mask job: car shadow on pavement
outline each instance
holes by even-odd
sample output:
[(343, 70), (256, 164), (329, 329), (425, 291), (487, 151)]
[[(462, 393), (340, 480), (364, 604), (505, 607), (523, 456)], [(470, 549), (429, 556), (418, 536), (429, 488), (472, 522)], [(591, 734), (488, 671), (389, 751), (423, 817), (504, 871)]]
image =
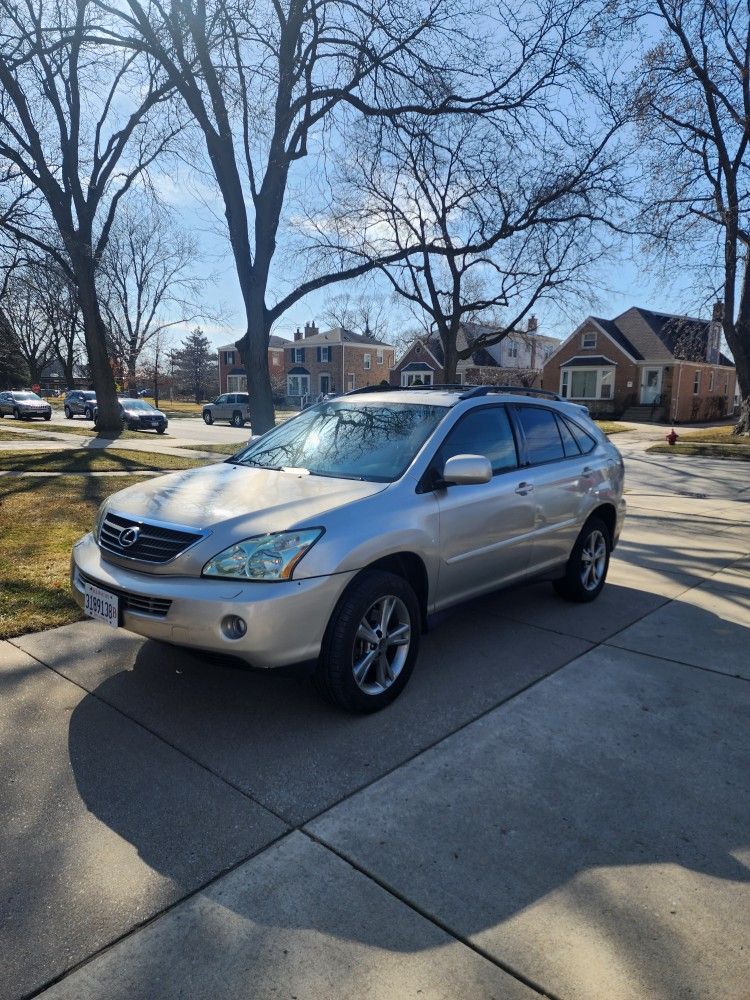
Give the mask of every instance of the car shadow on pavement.
[[(574, 640), (510, 621), (472, 617), (469, 610), (426, 638), (418, 671), (402, 697), (387, 710), (370, 717), (349, 717), (321, 703), (306, 683), (257, 673), (149, 641), (139, 647), (130, 669), (115, 668), (72, 713), (69, 731), (70, 762), (80, 797), (101, 822), (133, 845), (147, 865), (181, 885), (192, 862), (182, 849), (182, 833), (191, 821), (191, 803), (183, 814), (166, 816), (158, 807), (159, 781), (141, 759), (121, 758), (115, 771), (105, 768), (91, 743), (89, 714), (96, 699), (112, 705), (294, 826), (334, 808), (311, 825), (313, 833), (397, 892), (467, 937), (498, 934), (498, 957), (505, 961), (503, 929), (555, 895), (568, 892), (580, 915), (582, 935), (608, 935), (621, 961), (666, 998), (683, 996), (684, 982), (663, 980), (663, 968), (697, 961), (702, 947), (710, 964), (715, 941), (676, 928), (670, 894), (693, 894), (692, 906), (711, 929), (714, 903), (720, 915), (736, 905), (750, 882), (750, 870), (741, 860), (750, 827), (750, 700), (744, 682), (602, 646), (537, 686), (533, 682), (575, 655)], [(336, 913), (307, 907), (297, 920), (287, 912), (284, 926), (341, 935)], [(382, 930), (363, 919), (354, 935), (365, 944), (382, 947)], [(241, 917), (269, 924), (267, 908), (244, 897)], [(628, 891), (598, 880), (598, 872), (615, 870)], [(356, 809), (372, 796), (378, 805), (361, 820)], [(348, 837), (359, 835), (370, 850), (362, 857)], [(530, 689), (489, 715), (487, 710), (530, 685)], [(390, 783), (408, 773), (412, 779), (389, 792)], [(418, 754), (456, 730), (455, 735), (426, 754)], [(545, 666), (530, 670), (529, 657)]]

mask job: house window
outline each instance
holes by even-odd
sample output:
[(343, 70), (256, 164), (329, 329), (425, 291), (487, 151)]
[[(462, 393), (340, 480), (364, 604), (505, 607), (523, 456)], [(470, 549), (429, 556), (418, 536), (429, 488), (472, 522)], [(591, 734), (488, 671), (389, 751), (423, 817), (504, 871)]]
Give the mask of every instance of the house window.
[(326, 346), (320, 348), (320, 357), (319, 359), (321, 363), (330, 363), (330, 347)]
[(601, 376), (599, 397), (602, 399), (611, 399), (613, 394), (614, 374), (614, 370), (609, 370), (607, 371), (602, 371)]
[(715, 370), (711, 370), (709, 377), (709, 392), (713, 392), (715, 383)]
[(517, 342), (511, 341), (508, 344), (508, 357), (515, 360), (518, 356), (518, 346)]
[(378, 349), (376, 353), (376, 358), (377, 364), (382, 365), (384, 362), (384, 352), (382, 349)]
[(347, 388), (349, 391), (353, 390), (356, 386), (356, 378), (354, 373), (347, 373)]
[(364, 370), (371, 370), (371, 353), (365, 353), (364, 355), (363, 364)]
[(224, 351), (224, 365), (229, 366), (234, 365), (235, 361), (235, 356), (234, 351)]
[(597, 374), (596, 370), (578, 370), (572, 372), (571, 379), (571, 388), (570, 397), (576, 399), (592, 399), (597, 398)]
[(569, 394), (569, 374), (568, 370), (564, 370), (561, 372), (560, 395), (564, 398), (568, 398)]
[(426, 371), (418, 372), (401, 372), (401, 387), (407, 387), (417, 385), (427, 385), (431, 386), (433, 383), (433, 376), (432, 372)]
[(310, 387), (310, 382), (309, 375), (287, 375), (287, 395), (292, 396), (304, 396), (309, 395)]
[(693, 394), (700, 394), (701, 374), (701, 370), (696, 370), (694, 374), (693, 390)]
[(229, 375), (227, 378), (227, 392), (236, 392), (247, 391), (247, 380), (245, 375)]
[(582, 336), (582, 348), (595, 348), (597, 343), (597, 336), (596, 332), (585, 332)]
[(293, 363), (298, 364), (304, 363), (305, 352), (304, 348), (293, 348)]
[(280, 362), (279, 356), (277, 352), (272, 353), (272, 365), (275, 366), (279, 366)]

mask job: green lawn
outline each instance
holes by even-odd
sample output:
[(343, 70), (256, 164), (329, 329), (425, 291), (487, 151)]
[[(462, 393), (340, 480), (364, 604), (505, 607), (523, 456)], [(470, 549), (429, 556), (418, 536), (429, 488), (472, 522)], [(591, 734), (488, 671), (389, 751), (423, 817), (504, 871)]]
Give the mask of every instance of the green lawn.
[(646, 450), (651, 453), (678, 455), (742, 461), (750, 461), (750, 437), (733, 435), (734, 424), (694, 431), (677, 430), (678, 440), (674, 447), (665, 442), (653, 445)]
[(205, 462), (187, 457), (109, 448), (105, 449), (75, 449), (52, 451), (47, 450), (0, 453), (0, 469), (21, 472), (52, 472), (69, 473), (100, 472), (165, 471), (187, 469), (205, 464)]
[(197, 451), (220, 454), (230, 456), (236, 454), (246, 446), (243, 442), (232, 443), (190, 444), (175, 445), (176, 448), (193, 450)]
[(15, 433), (0, 427), (0, 441), (22, 441), (27, 439), (38, 440), (44, 440), (49, 441), (49, 439), (43, 432), (37, 433), (33, 432), (21, 433)]
[(71, 547), (74, 541), (91, 528), (99, 505), (108, 495), (141, 480), (135, 477), (101, 478), (60, 476), (51, 479), (0, 477), (0, 639), (66, 624), (84, 617), (70, 596), (68, 578)]
[[(63, 425), (35, 425), (33, 437), (42, 437), (49, 441), (48, 433), (64, 433), (89, 438), (101, 437), (106, 440), (135, 439), (143, 440), (144, 435), (152, 436), (161, 440), (167, 440), (171, 437), (168, 433), (159, 436), (155, 431), (137, 431), (123, 430), (114, 437), (110, 434), (99, 433), (94, 427), (89, 424), (84, 425), (72, 420)], [(15, 436), (7, 437), (4, 440), (22, 440), (24, 435), (20, 432), (25, 430), (29, 425), (23, 428), (19, 428), (19, 432)], [(8, 435), (13, 435), (13, 431), (8, 431)]]

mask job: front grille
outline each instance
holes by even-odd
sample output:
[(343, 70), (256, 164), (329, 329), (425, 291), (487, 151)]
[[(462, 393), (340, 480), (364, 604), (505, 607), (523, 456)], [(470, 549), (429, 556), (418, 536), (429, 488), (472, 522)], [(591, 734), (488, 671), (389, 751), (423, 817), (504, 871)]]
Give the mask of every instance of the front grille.
[[(173, 559), (203, 537), (201, 533), (164, 527), (107, 512), (99, 530), (98, 543), (103, 550), (114, 555), (149, 563), (165, 563)], [(134, 529), (137, 536), (132, 544), (122, 544), (120, 540), (125, 529)], [(126, 534), (125, 541), (129, 540)]]
[(103, 583), (78, 570), (78, 577), (82, 583), (88, 583), (118, 596), (122, 609), (161, 618), (166, 617), (172, 604), (171, 599), (152, 597), (135, 593), (111, 586), (107, 583)]

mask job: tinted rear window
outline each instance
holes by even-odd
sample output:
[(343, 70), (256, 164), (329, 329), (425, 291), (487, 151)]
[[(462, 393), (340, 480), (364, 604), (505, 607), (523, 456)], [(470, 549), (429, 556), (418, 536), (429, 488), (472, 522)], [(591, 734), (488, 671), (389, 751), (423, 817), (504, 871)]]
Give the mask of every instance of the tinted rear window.
[(517, 412), (525, 436), (528, 459), (531, 464), (539, 464), (560, 459), (564, 457), (563, 447), (554, 412), (541, 407), (531, 406), (520, 406)]
[(575, 439), (578, 446), (583, 454), (587, 454), (593, 450), (596, 445), (596, 440), (573, 421), (566, 418), (564, 422), (569, 428), (571, 433)]

